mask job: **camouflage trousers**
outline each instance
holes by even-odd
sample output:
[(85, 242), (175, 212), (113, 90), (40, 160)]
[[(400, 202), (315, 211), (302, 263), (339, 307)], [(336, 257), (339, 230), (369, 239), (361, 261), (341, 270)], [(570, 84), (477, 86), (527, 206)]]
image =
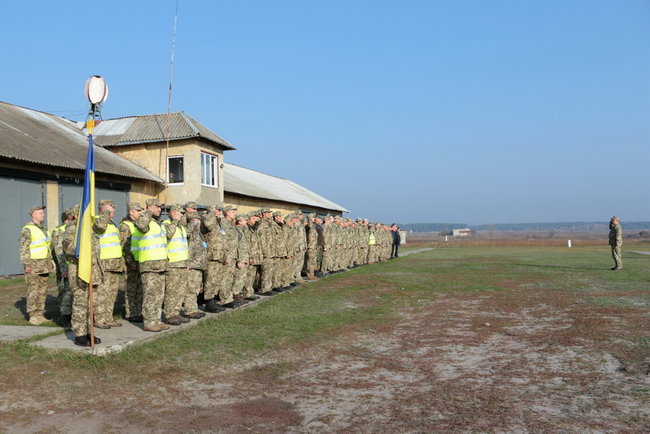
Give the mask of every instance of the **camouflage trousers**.
[(113, 314), (114, 306), (117, 296), (120, 282), (123, 277), (123, 273), (120, 272), (104, 271), (102, 281), (97, 287), (93, 305), (95, 317), (94, 318), (95, 323), (107, 323), (113, 321)]
[[(206, 279), (206, 283), (204, 289), (204, 296), (206, 301), (218, 296), (222, 302), (222, 304), (226, 304), (232, 301), (232, 289), (231, 285), (232, 281), (232, 273), (234, 266), (233, 264), (229, 264), (225, 265), (218, 261), (208, 261), (208, 266)], [(230, 301), (222, 301), (225, 299), (230, 299)]]
[(274, 267), (275, 263), (273, 258), (264, 258), (260, 266), (260, 287), (259, 289), (260, 293), (265, 293), (273, 289)]
[[(71, 324), (71, 328), (75, 336), (84, 336), (89, 334), (89, 324), (91, 320), (89, 309), (89, 297), (88, 284), (78, 279), (78, 284), (72, 288), (73, 296)], [(97, 292), (97, 286), (93, 285), (93, 293)], [(95, 301), (94, 294), (93, 296), (93, 301)]]
[(248, 274), (248, 270), (249, 266), (245, 264), (241, 269), (237, 269), (237, 267), (234, 267), (232, 285), (232, 291), (234, 296), (240, 294), (244, 297), (249, 297), (253, 294), (247, 295), (247, 291), (245, 291), (245, 284), (246, 278)]
[(618, 268), (622, 268), (622, 267), (621, 246), (611, 246), (612, 254), (612, 256), (615, 262), (615, 267)]
[(25, 281), (27, 285), (27, 295), (26, 299), (27, 301), (26, 310), (30, 317), (35, 316), (40, 316), (44, 315), (48, 284), (49, 274), (25, 273)]
[(281, 257), (279, 258), (274, 258), (274, 261), (277, 261), (275, 265), (274, 274), (273, 284), (273, 288), (286, 286), (291, 282), (288, 282), (288, 265), (290, 258)]
[(254, 291), (256, 286), (256, 280), (260, 272), (261, 265), (257, 264), (248, 265), (244, 285), (244, 293), (249, 295), (245, 295), (245, 297), (250, 297), (254, 295)]
[(165, 291), (165, 272), (141, 272), (143, 295), (142, 314), (144, 322), (144, 327), (153, 327), (161, 322), (162, 307)]
[(305, 260), (305, 251), (298, 251), (295, 255), (291, 260), (292, 264), (292, 270), (290, 278), (294, 281), (300, 279), (302, 271), (304, 266)]
[(367, 257), (367, 247), (359, 247), (357, 250), (357, 256), (356, 254), (355, 264), (358, 265), (363, 265), (366, 263)]
[(127, 267), (126, 280), (125, 302), (126, 318), (130, 318), (140, 316), (142, 315), (142, 303), (143, 297), (141, 276), (139, 270), (132, 270)]
[(305, 271), (308, 277), (309, 276), (313, 275), (315, 271), (319, 269), (318, 258), (319, 260), (319, 252), (320, 248), (315, 249), (308, 249), (306, 252), (305, 267)]
[(57, 301), (59, 305), (60, 315), (71, 315), (72, 311), (72, 291), (69, 284), (67, 277), (59, 276), (59, 273), (57, 271), (57, 284), (58, 290)]
[(320, 268), (320, 272), (323, 273), (327, 273), (332, 270), (331, 265), (331, 253), (329, 249), (325, 250), (323, 248), (322, 253)]
[(195, 269), (188, 270), (187, 289), (183, 302), (183, 309), (186, 314), (198, 312), (199, 311), (197, 303), (197, 295), (203, 292), (203, 284), (204, 274), (203, 270)]
[(170, 267), (167, 268), (165, 280), (166, 278), (164, 298), (164, 304), (163, 302), (165, 316), (169, 318), (180, 314), (181, 309), (188, 292), (188, 286), (189, 270), (185, 267)]

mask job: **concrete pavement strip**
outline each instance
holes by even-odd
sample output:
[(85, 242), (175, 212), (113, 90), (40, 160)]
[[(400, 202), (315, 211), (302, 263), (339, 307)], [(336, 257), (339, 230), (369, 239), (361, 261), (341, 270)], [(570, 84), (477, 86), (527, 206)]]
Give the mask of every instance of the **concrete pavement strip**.
[[(78, 346), (73, 343), (74, 335), (72, 331), (54, 327), (12, 326), (0, 326), (0, 341), (13, 341), (51, 333), (60, 329), (60, 334), (51, 336), (30, 343), (30, 345), (57, 350), (68, 350), (84, 354), (102, 356), (120, 352), (133, 345), (140, 344), (153, 340), (157, 338), (191, 328), (202, 321), (217, 317), (228, 316), (233, 310), (229, 310), (218, 313), (209, 313), (203, 318), (186, 323), (179, 326), (170, 326), (170, 329), (156, 333), (143, 331), (143, 323), (132, 323), (125, 320), (119, 320), (122, 326), (109, 329), (95, 329), (95, 335), (101, 339), (102, 343), (95, 346), (94, 351), (87, 347)], [(249, 302), (237, 310), (250, 308), (268, 299), (275, 297), (263, 297), (258, 300)], [(434, 249), (432, 248), (423, 248), (405, 252), (400, 255), (401, 257)], [(281, 296), (292, 291), (290, 290), (277, 295)]]

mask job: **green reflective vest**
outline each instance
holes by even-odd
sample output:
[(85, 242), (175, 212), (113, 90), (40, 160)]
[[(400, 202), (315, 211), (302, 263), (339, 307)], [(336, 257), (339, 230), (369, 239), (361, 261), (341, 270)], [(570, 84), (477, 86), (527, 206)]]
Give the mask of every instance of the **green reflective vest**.
[(156, 260), (167, 260), (166, 242), (166, 238), (164, 230), (155, 220), (151, 220), (149, 224), (149, 231), (141, 235), (140, 238), (138, 248), (139, 252), (138, 259), (139, 263)]
[(120, 258), (122, 255), (122, 251), (118, 229), (113, 223), (109, 222), (107, 226), (106, 231), (102, 234), (98, 234), (100, 247), (100, 259), (109, 259)]
[(130, 251), (134, 258), (136, 262), (139, 262), (139, 246), (140, 240), (143, 235), (137, 228), (132, 221), (128, 220), (124, 220), (122, 223), (126, 224), (130, 228), (131, 238)]
[[(189, 258), (189, 254), (186, 228), (179, 224), (177, 225), (176, 230), (172, 238), (167, 243), (167, 254), (170, 262), (174, 262), (185, 261)], [(164, 223), (171, 223), (171, 220), (167, 219)]]
[(48, 253), (50, 249), (50, 237), (47, 230), (45, 231), (32, 222), (29, 222), (22, 229), (28, 228), (31, 233), (31, 241), (29, 246), (30, 250), (30, 259), (45, 259), (48, 257)]

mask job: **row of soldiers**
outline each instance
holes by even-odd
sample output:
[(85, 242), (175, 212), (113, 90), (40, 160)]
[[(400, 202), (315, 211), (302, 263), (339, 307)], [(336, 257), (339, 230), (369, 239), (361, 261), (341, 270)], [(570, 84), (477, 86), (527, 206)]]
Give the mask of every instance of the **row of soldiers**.
[[(92, 271), (94, 327), (104, 329), (122, 326), (114, 317), (114, 307), (120, 284), (126, 276), (125, 306), (126, 320), (143, 323), (143, 331), (156, 332), (205, 316), (203, 311), (216, 312), (238, 307), (261, 296), (271, 296), (305, 282), (337, 272), (390, 258), (396, 228), (359, 219), (355, 221), (338, 216), (295, 213), (285, 216), (266, 207), (247, 214), (238, 213), (235, 207), (200, 209), (195, 202), (170, 205), (165, 221), (161, 217), (164, 205), (156, 198), (146, 200), (146, 210), (137, 202), (129, 202), (127, 214), (118, 224), (114, 223), (116, 205), (110, 200), (99, 200), (99, 213), (92, 226)], [(66, 210), (62, 216), (63, 224), (53, 231), (51, 240), (43, 225), (44, 206), (31, 208), (32, 221), (22, 229), (20, 239), (20, 253), (28, 286), (27, 308), (31, 323), (39, 324), (46, 320), (43, 315), (48, 273), (52, 271), (52, 257), (56, 265), (61, 317), (70, 322), (77, 345), (90, 346), (89, 323), (89, 284), (77, 277), (78, 266), (75, 254), (78, 207)]]

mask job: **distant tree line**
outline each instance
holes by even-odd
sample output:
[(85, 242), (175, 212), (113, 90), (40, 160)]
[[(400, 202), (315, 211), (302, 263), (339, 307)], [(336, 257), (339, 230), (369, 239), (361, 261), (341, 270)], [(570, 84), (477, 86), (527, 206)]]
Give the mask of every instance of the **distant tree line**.
[[(476, 231), (516, 231), (539, 232), (557, 231), (558, 232), (582, 232), (605, 231), (609, 231), (608, 221), (603, 222), (564, 222), (530, 223), (494, 224), (474, 225), (469, 227)], [(453, 229), (461, 229), (469, 226), (465, 223), (417, 223), (413, 224), (404, 224), (398, 225), (404, 230), (416, 232), (449, 232)], [(650, 230), (650, 221), (639, 221), (635, 222), (622, 220), (621, 223), (624, 231), (635, 231)]]

